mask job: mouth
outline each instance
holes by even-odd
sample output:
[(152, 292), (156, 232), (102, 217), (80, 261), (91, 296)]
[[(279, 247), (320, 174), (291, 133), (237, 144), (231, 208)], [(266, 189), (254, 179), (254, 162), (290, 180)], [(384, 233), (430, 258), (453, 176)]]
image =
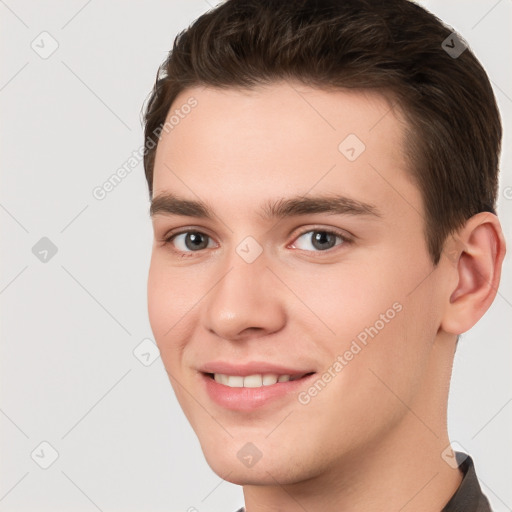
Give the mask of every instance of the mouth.
[(316, 372), (300, 372), (288, 370), (286, 374), (273, 368), (272, 374), (268, 369), (261, 374), (254, 371), (243, 371), (239, 369), (226, 373), (202, 371), (198, 372), (202, 382), (202, 388), (211, 401), (223, 409), (240, 412), (248, 412), (265, 409), (271, 412), (273, 408), (267, 409), (272, 404), (278, 404), (281, 409), (288, 401), (291, 405), (297, 400), (297, 396), (301, 389), (309, 385)]
[(258, 373), (246, 376), (238, 375), (231, 375), (220, 373), (204, 373), (208, 378), (212, 379), (219, 384), (232, 388), (258, 388), (275, 385), (281, 383), (299, 380), (309, 376), (316, 372), (307, 372), (309, 373), (295, 374)]

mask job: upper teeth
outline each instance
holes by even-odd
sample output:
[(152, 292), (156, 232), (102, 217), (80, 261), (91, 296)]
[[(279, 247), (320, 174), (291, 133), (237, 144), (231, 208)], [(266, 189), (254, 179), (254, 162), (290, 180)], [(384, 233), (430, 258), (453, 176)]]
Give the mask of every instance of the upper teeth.
[(286, 382), (291, 380), (295, 380), (303, 376), (299, 375), (292, 377), (289, 375), (265, 374), (258, 374), (246, 376), (233, 376), (215, 373), (214, 376), (215, 381), (221, 384), (231, 387), (252, 387), (252, 388), (272, 385), (278, 382)]

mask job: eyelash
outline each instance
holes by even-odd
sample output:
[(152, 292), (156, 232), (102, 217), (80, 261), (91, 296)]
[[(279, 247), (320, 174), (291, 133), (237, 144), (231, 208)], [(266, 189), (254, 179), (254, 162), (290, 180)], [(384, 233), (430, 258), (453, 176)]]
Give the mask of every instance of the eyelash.
[[(302, 249), (297, 249), (309, 253), (320, 254), (331, 253), (339, 247), (353, 243), (353, 239), (349, 237), (345, 234), (335, 230), (319, 228), (310, 228), (297, 234), (294, 239), (294, 242), (305, 234), (318, 232), (333, 235), (341, 240), (341, 243), (323, 251), (317, 250), (318, 251), (313, 251)], [(192, 229), (186, 229), (166, 235), (162, 241), (164, 246), (172, 246), (172, 241), (178, 236), (183, 234), (192, 233), (198, 234), (206, 237), (212, 239), (209, 235), (198, 230)], [(180, 254), (182, 258), (191, 257), (196, 253), (201, 253), (206, 249), (201, 249), (197, 251), (182, 251), (171, 248), (173, 253)]]

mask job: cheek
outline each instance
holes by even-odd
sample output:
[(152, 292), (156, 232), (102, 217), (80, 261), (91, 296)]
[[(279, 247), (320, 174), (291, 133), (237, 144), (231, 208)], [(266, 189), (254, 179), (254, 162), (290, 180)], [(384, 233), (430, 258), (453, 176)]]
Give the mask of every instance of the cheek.
[[(149, 320), (156, 344), (160, 352), (161, 359), (177, 399), (188, 418), (189, 411), (188, 396), (183, 390), (181, 385), (183, 381), (182, 366), (183, 352), (186, 345), (187, 334), (186, 330), (191, 328), (187, 324), (188, 318), (187, 314), (191, 309), (190, 302), (186, 295), (187, 289), (184, 285), (184, 279), (180, 276), (180, 272), (170, 268), (161, 257), (152, 255), (148, 277), (147, 294)], [(190, 286), (187, 291), (190, 295)]]
[(171, 325), (172, 317), (172, 291), (168, 278), (161, 268), (162, 266), (156, 260), (155, 256), (152, 256), (148, 277), (147, 290), (148, 312), (149, 319), (152, 330), (158, 344)]
[[(339, 350), (360, 334), (364, 339), (364, 331), (376, 323), (379, 331), (396, 317), (396, 303), (404, 299), (400, 280), (381, 262), (380, 266), (374, 263), (368, 264), (362, 257), (360, 261), (348, 261), (344, 264), (311, 266), (307, 272), (300, 272), (296, 269), (283, 277), (301, 300), (304, 305), (296, 304), (307, 314), (304, 318), (311, 319), (318, 331), (320, 342), (332, 345), (333, 349)], [(293, 319), (301, 321), (298, 314)]]
[(332, 367), (341, 355), (343, 370), (337, 365), (338, 371), (331, 369), (339, 378), (334, 378), (333, 390), (339, 386), (339, 396), (347, 396), (350, 390), (357, 389), (359, 393), (365, 393), (369, 403), (381, 404), (395, 399), (386, 384), (404, 399), (415, 392), (427, 363), (431, 346), (436, 333), (435, 300), (432, 283), (427, 280), (422, 286), (418, 287), (431, 270), (426, 259), (423, 266), (416, 258), (414, 266), (407, 268), (407, 260), (400, 260), (395, 252), (386, 261), (385, 252), (381, 252), (382, 258), (371, 263), (363, 260), (345, 265), (320, 267), (299, 280), (295, 281), (294, 289), (314, 315), (308, 314), (315, 327), (317, 344), (329, 355), (323, 362), (327, 368)]
[[(367, 405), (369, 414), (375, 418), (386, 418), (390, 421), (404, 413), (403, 403), (414, 403), (423, 384), (430, 359), (431, 350), (437, 330), (435, 291), (425, 283), (425, 289), (418, 289), (411, 293), (412, 287), (395, 286), (392, 293), (377, 295), (370, 294), (366, 312), (362, 309), (352, 316), (347, 314), (348, 324), (337, 323), (342, 334), (333, 356), (343, 355), (344, 366), (335, 384), (337, 396), (351, 397), (351, 390), (357, 390), (358, 399), (350, 405), (351, 398), (347, 398), (347, 407), (352, 407), (355, 415), (362, 413), (358, 406), (358, 402)], [(360, 421), (368, 421), (368, 417), (363, 414)]]
[(190, 297), (191, 293), (190, 287), (185, 286), (187, 281), (183, 273), (167, 266), (161, 257), (152, 255), (148, 276), (147, 291), (148, 315), (153, 334), (165, 365), (172, 362), (171, 353), (180, 350), (180, 341), (183, 337), (183, 330), (186, 323), (187, 315), (193, 308), (194, 300)]

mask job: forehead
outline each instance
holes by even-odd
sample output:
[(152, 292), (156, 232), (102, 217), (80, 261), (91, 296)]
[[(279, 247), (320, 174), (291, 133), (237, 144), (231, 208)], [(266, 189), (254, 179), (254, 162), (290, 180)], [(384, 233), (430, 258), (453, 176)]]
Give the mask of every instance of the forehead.
[[(359, 199), (370, 198), (385, 202), (403, 193), (413, 202), (419, 199), (418, 191), (412, 182), (404, 152), (405, 124), (398, 110), (386, 96), (375, 92), (350, 90), (324, 90), (290, 82), (283, 82), (249, 89), (196, 87), (185, 90), (175, 99), (167, 117), (168, 132), (163, 132), (156, 152), (153, 187), (155, 196), (162, 192), (172, 192), (189, 197), (198, 196), (223, 203), (228, 196), (233, 203), (238, 198), (239, 206), (246, 209), (259, 198), (316, 192), (337, 192)], [(184, 107), (194, 103), (194, 108)]]

